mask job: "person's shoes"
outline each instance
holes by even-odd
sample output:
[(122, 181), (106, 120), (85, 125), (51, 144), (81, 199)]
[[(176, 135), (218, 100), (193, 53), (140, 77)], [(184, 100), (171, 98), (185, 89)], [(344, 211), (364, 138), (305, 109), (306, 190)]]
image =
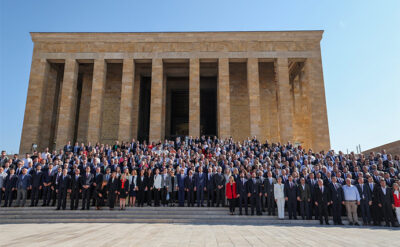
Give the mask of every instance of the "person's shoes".
[(328, 222), (326, 222), (326, 225), (330, 225), (330, 223)]
[(341, 222), (339, 223), (337, 224), (339, 225), (345, 225)]
[(320, 222), (320, 225), (323, 225), (323, 222)]
[(385, 227), (390, 227), (390, 224), (386, 224)]
[(32, 204), (28, 207), (34, 207), (34, 205)]
[(61, 209), (57, 207), (56, 210), (60, 210)]
[(294, 217), (294, 220), (297, 220), (297, 217)]
[(81, 210), (85, 210), (85, 208), (81, 208)]
[(359, 223), (357, 222), (353, 224), (356, 226), (359, 226)]

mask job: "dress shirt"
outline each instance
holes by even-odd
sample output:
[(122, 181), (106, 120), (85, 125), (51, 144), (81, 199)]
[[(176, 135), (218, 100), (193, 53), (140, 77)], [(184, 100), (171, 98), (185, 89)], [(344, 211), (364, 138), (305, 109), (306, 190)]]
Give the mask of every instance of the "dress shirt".
[(356, 187), (352, 185), (348, 186), (349, 185), (346, 185), (342, 187), (344, 192), (344, 197), (346, 201), (360, 201), (360, 196), (358, 191)]

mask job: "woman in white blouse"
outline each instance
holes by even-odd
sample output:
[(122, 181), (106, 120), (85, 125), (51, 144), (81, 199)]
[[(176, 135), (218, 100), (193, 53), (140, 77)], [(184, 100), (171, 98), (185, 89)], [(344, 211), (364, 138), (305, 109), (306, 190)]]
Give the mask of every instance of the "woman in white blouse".
[(278, 177), (277, 182), (278, 183), (274, 184), (274, 194), (275, 200), (277, 204), (278, 212), (278, 218), (280, 219), (284, 219), (284, 208), (285, 204), (284, 189), (284, 184), (282, 184), (282, 178), (280, 177)]

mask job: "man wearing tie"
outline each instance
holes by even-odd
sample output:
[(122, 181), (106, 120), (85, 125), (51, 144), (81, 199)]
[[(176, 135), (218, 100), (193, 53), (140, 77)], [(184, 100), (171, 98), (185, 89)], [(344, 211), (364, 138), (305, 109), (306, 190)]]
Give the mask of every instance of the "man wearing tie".
[(212, 169), (213, 168), (209, 167), (206, 179), (206, 183), (207, 199), (207, 207), (214, 207), (214, 201), (213, 203), (214, 197), (214, 185)]
[(372, 176), (369, 176), (368, 179), (368, 188), (370, 192), (372, 204), (368, 207), (370, 207), (370, 211), (374, 227), (375, 226), (377, 226), (381, 224), (381, 217), (379, 208), (378, 204), (379, 204), (378, 200), (377, 191), (379, 186), (376, 185)]
[(248, 187), (248, 197), (250, 197), (251, 209), (251, 215), (254, 215), (254, 208), (256, 208), (256, 211), (257, 215), (262, 215), (260, 207), (261, 206), (260, 199), (261, 194), (262, 196), (261, 187), (259, 182), (256, 178), (256, 172), (253, 172), (252, 175), (251, 179), (249, 179), (247, 183)]
[(58, 202), (56, 210), (60, 210), (61, 206), (64, 211), (66, 208), (66, 203), (67, 193), (70, 192), (70, 181), (71, 179), (69, 175), (68, 174), (68, 169), (64, 169), (63, 172), (62, 176), (60, 178), (56, 192), (58, 196)]
[(102, 169), (98, 166), (97, 168), (96, 166), (95, 172), (93, 186), (92, 184), (91, 190), (92, 206), (95, 206), (96, 204), (96, 197), (94, 191), (97, 186), (97, 185), (101, 185), (103, 181), (103, 174), (99, 171)]
[(6, 178), (3, 185), (3, 189), (5, 197), (5, 201), (3, 207), (11, 207), (13, 200), (14, 194), (17, 188), (17, 184), (18, 178), (16, 174), (15, 175), (15, 170), (12, 168), (9, 169), (10, 173)]
[(217, 172), (218, 173), (213, 176), (214, 183), (214, 187), (216, 191), (216, 207), (219, 207), (220, 202), (222, 205), (222, 207), (225, 207), (225, 197), (224, 193), (225, 179), (224, 175), (220, 172), (222, 172), (222, 168), (220, 167), (218, 167)]
[(309, 212), (309, 206), (311, 199), (311, 195), (309, 186), (305, 183), (305, 179), (303, 176), (300, 180), (300, 185), (298, 185), (298, 188), (297, 199), (300, 203), (300, 212), (303, 220), (305, 220), (306, 217), (308, 220), (311, 219)]
[(41, 191), (43, 184), (44, 175), (42, 171), (41, 170), (41, 166), (40, 164), (36, 167), (36, 171), (33, 171), (32, 174), (32, 184), (31, 203), (30, 207), (36, 206), (38, 205), (39, 197), (39, 192)]
[(76, 168), (75, 170), (75, 174), (71, 177), (71, 195), (70, 193), (71, 202), (70, 209), (72, 210), (76, 210), (78, 209), (80, 193), (82, 189), (81, 188), (81, 184), (80, 169)]
[(239, 202), (239, 215), (242, 215), (242, 209), (244, 206), (245, 212), (245, 214), (248, 215), (248, 202), (247, 180), (245, 179), (244, 172), (241, 172), (239, 180), (236, 182), (237, 186), (237, 194)]
[(344, 195), (343, 191), (342, 186), (341, 184), (337, 183), (337, 177), (333, 176), (332, 179), (332, 183), (329, 185), (331, 190), (331, 199), (332, 209), (333, 219), (334, 225), (343, 225), (341, 218), (342, 212), (342, 206), (344, 203)]
[(370, 190), (368, 189), (368, 185), (364, 184), (364, 180), (362, 176), (358, 178), (358, 183), (356, 186), (360, 195), (360, 208), (362, 216), (363, 221), (363, 225), (368, 225), (371, 220), (371, 216), (369, 206), (372, 205), (372, 198)]
[(204, 207), (203, 203), (204, 199), (204, 192), (206, 189), (205, 185), (206, 183), (205, 174), (203, 173), (203, 169), (201, 165), (198, 169), (198, 173), (195, 174), (195, 186), (194, 190), (196, 191), (197, 205), (199, 207)]
[(318, 184), (316, 179), (314, 173), (310, 173), (309, 175), (309, 179), (307, 181), (310, 187), (311, 197), (311, 199), (310, 214), (312, 218), (312, 214), (313, 215), (315, 216), (315, 220), (319, 219), (319, 213), (318, 208), (315, 204), (316, 198), (316, 192), (317, 186)]
[(194, 193), (195, 183), (192, 170), (189, 170), (189, 176), (186, 177), (185, 186), (187, 193), (187, 203), (188, 207), (194, 207)]
[(82, 206), (81, 210), (85, 210), (85, 207), (88, 211), (90, 207), (90, 189), (94, 181), (93, 174), (90, 173), (90, 166), (86, 166), (86, 171), (84, 175), (84, 176), (81, 177), (82, 191)]
[(50, 163), (48, 166), (47, 170), (44, 172), (43, 179), (43, 202), (42, 206), (49, 206), (51, 198), (52, 192), (51, 185), (52, 187), (53, 176), (52, 171), (53, 167), (53, 163)]
[(292, 218), (297, 219), (296, 213), (297, 209), (297, 187), (293, 181), (293, 177), (290, 175), (289, 174), (288, 181), (284, 187), (285, 195), (285, 199), (287, 202), (287, 207), (290, 221)]
[(184, 169), (181, 169), (180, 172), (181, 173), (177, 175), (177, 183), (178, 197), (179, 207), (183, 207), (184, 206), (185, 194), (185, 180)]
[(19, 207), (20, 206), (20, 202), (22, 199), (22, 204), (21, 206), (24, 207), (26, 202), (27, 194), (27, 190), (31, 189), (31, 177), (28, 173), (27, 175), (27, 169), (25, 168), (22, 169), (22, 174), (18, 177), (17, 188), (17, 207)]
[(326, 225), (329, 225), (328, 216), (328, 207), (330, 204), (330, 196), (329, 189), (326, 188), (323, 184), (323, 180), (319, 179), (315, 194), (315, 205), (318, 207), (320, 224), (322, 225), (323, 223), (323, 218), (325, 218), (325, 221)]
[(264, 194), (266, 198), (268, 210), (268, 215), (275, 215), (275, 206), (274, 189), (274, 185), (276, 182), (275, 178), (272, 177), (272, 173), (270, 170), (267, 174), (267, 178), (264, 181)]
[(383, 216), (386, 223), (386, 227), (390, 227), (390, 222), (392, 225), (392, 227), (397, 227), (393, 213), (393, 209), (392, 208), (394, 204), (394, 200), (392, 190), (386, 185), (386, 181), (382, 178), (380, 182), (381, 187), (377, 189), (378, 205), (381, 211)]

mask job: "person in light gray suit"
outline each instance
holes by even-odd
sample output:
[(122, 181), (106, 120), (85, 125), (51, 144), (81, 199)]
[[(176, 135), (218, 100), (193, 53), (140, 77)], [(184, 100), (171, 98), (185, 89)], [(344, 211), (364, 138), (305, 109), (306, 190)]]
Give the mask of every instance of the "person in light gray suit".
[(5, 181), (8, 174), (5, 171), (4, 173), (4, 168), (2, 167), (0, 167), (0, 205), (3, 197), (3, 186)]
[(163, 207), (167, 206), (167, 201), (166, 199), (168, 191), (167, 189), (168, 185), (168, 181), (169, 177), (168, 170), (165, 168), (164, 168), (161, 175), (161, 203)]
[(169, 176), (167, 176), (166, 183), (166, 188), (168, 192), (169, 196), (169, 201), (171, 204), (171, 206), (175, 206), (175, 201), (177, 189), (178, 184), (177, 182), (178, 180), (174, 173), (174, 171), (172, 168), (169, 172)]

